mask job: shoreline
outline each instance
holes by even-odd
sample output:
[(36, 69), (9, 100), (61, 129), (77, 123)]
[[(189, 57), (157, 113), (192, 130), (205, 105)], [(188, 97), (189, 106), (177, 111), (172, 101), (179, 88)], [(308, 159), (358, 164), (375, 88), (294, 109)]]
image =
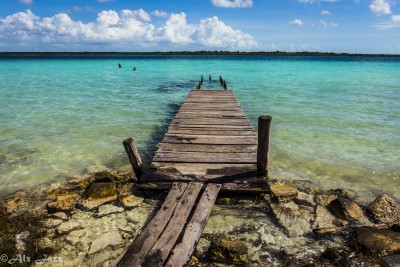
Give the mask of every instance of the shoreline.
[(236, 51), (238, 52), (226, 51), (175, 51), (161, 52), (157, 51), (151, 52), (89, 52), (85, 51), (79, 52), (14, 52), (0, 52), (0, 56), (159, 56), (229, 56), (282, 56), (295, 57), (297, 56), (312, 57), (381, 57), (396, 58), (400, 57), (400, 54), (373, 54), (345, 53), (323, 52), (289, 52), (281, 51), (269, 52), (265, 51), (251, 52), (244, 52)]
[[(206, 227), (191, 260), (191, 266), (206, 266), (217, 263), (223, 266), (250, 264), (261, 266), (266, 263), (275, 266), (303, 266), (308, 263), (322, 266), (363, 264), (367, 266), (396, 266), (389, 264), (391, 259), (400, 256), (400, 205), (387, 194), (383, 194), (371, 202), (364, 202), (354, 197), (353, 193), (340, 189), (324, 189), (312, 181), (280, 179), (267, 179), (267, 184), (269, 189), (267, 193), (233, 195), (225, 193), (220, 194)], [(67, 180), (18, 191), (0, 201), (0, 222), (2, 231), (0, 251), (10, 259), (17, 255), (28, 255), (34, 260), (41, 259), (45, 255), (60, 265), (91, 266), (95, 264), (114, 264), (156, 212), (166, 195), (165, 191), (148, 191), (138, 190), (136, 177), (129, 171), (110, 171), (95, 172), (87, 177), (77, 178), (71, 177)], [(221, 258), (214, 251), (223, 240), (239, 250), (231, 257)]]

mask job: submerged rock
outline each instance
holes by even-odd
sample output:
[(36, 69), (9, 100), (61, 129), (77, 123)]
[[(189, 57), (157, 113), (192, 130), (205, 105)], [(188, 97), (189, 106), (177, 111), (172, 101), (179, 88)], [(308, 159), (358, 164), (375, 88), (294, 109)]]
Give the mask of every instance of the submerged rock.
[(97, 218), (98, 217), (107, 216), (107, 215), (115, 213), (120, 213), (124, 211), (125, 210), (121, 207), (120, 207), (113, 205), (109, 204), (105, 204), (107, 205), (103, 205), (98, 208), (98, 212), (95, 214)]
[(280, 204), (270, 203), (271, 209), (278, 222), (282, 227), (287, 234), (291, 237), (300, 236), (307, 234), (311, 232), (311, 223), (314, 219), (314, 214), (310, 210), (298, 205), (293, 202), (283, 203)]
[(88, 189), (87, 198), (83, 199), (82, 200), (79, 204), (80, 208), (82, 208), (86, 210), (92, 210), (103, 204), (114, 201), (117, 199), (117, 194), (116, 183), (112, 182), (100, 182), (98, 183), (97, 182), (90, 184), (90, 185)]
[(20, 191), (9, 197), (5, 199), (3, 205), (7, 213), (12, 213), (18, 210), (27, 204), (28, 202), (26, 194), (24, 192)]
[(29, 246), (32, 244), (29, 244), (29, 239), (30, 233), (29, 231), (25, 231), (15, 235), (15, 244), (17, 252), (22, 255), (27, 253), (26, 252), (29, 250)]
[(381, 256), (385, 256), (397, 253), (400, 253), (400, 233), (396, 232), (386, 229), (380, 229), (372, 227), (367, 226), (363, 227), (355, 229), (355, 236), (357, 244), (363, 249), (368, 252), (373, 254), (377, 254)]
[(248, 262), (248, 255), (247, 253), (248, 249), (246, 245), (242, 241), (237, 238), (232, 236), (220, 235), (216, 239), (212, 241), (209, 250), (210, 256), (213, 260), (230, 264), (242, 264)]
[(68, 221), (59, 225), (56, 230), (56, 233), (60, 235), (66, 234), (71, 233), (69, 232), (76, 230), (85, 228), (78, 222), (74, 221)]
[(336, 219), (328, 210), (328, 209), (321, 205), (317, 205), (315, 211), (315, 215), (314, 228), (320, 229), (318, 228), (324, 228), (335, 227), (335, 225), (334, 223)]
[(396, 201), (386, 194), (382, 194), (372, 202), (371, 202), (367, 208), (368, 213), (370, 214), (373, 219), (379, 223), (400, 223), (400, 205)]
[(299, 192), (297, 189), (290, 185), (284, 182), (280, 181), (276, 181), (269, 183), (269, 187), (273, 196), (281, 202), (287, 202), (298, 196)]
[(400, 265), (400, 254), (395, 254), (397, 255), (393, 255), (382, 258), (383, 263), (386, 264), (387, 267), (399, 267)]
[(142, 203), (144, 199), (140, 197), (138, 197), (134, 195), (127, 195), (119, 197), (119, 200), (122, 206), (123, 206), (126, 208), (133, 208), (138, 206)]
[(358, 204), (355, 201), (348, 197), (337, 197), (336, 199), (329, 203), (328, 207), (331, 212), (338, 218), (347, 220), (351, 222), (362, 223), (369, 223), (368, 219), (365, 216), (362, 210)]
[(109, 247), (113, 248), (114, 249), (122, 245), (124, 242), (121, 236), (118, 231), (114, 230), (103, 234), (95, 240), (93, 242), (88, 252), (89, 256), (90, 255), (103, 250)]
[(77, 202), (80, 196), (74, 193), (72, 194), (66, 195), (62, 195), (57, 197), (56, 201), (48, 203), (47, 205), (47, 209), (49, 213), (62, 212), (69, 212), (74, 210)]

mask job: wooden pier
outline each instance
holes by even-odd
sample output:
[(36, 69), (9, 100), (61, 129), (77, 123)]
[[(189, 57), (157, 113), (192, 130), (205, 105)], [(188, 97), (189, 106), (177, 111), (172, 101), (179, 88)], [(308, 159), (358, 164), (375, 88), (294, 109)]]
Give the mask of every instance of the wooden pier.
[(226, 82), (220, 77), (220, 82), (225, 90), (200, 90), (203, 80), (203, 75), (196, 90), (191, 91), (169, 126), (168, 130), (158, 147), (151, 166), (151, 170), (144, 172), (139, 154), (130, 137), (123, 142), (141, 189), (164, 189), (170, 191), (158, 212), (137, 237), (119, 262), (117, 266), (183, 266), (189, 259), (195, 248), (205, 226), (219, 192), (223, 191), (244, 192), (266, 192), (266, 179), (268, 163), (269, 137), (271, 117), (267, 116), (259, 116), (259, 124), (258, 141), (253, 128), (242, 111), (239, 103), (231, 90), (227, 90)]

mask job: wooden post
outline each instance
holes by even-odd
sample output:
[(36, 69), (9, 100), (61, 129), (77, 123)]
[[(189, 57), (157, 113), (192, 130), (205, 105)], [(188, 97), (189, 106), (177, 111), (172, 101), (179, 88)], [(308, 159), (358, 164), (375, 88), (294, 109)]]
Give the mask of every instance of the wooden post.
[(222, 76), (219, 76), (220, 85), (222, 86), (223, 82)]
[(127, 154), (132, 166), (137, 179), (139, 180), (141, 176), (143, 173), (143, 166), (141, 158), (137, 149), (135, 146), (132, 138), (128, 138), (122, 142), (125, 148)]
[(268, 116), (259, 116), (258, 121), (258, 136), (257, 159), (257, 174), (259, 175), (268, 177), (269, 150), (270, 138), (270, 132), (272, 117), (267, 115)]
[(212, 80), (212, 76), (210, 74), (209, 76), (209, 80), (211, 81)]
[(227, 89), (227, 85), (225, 79), (223, 82), (223, 87), (226, 91)]

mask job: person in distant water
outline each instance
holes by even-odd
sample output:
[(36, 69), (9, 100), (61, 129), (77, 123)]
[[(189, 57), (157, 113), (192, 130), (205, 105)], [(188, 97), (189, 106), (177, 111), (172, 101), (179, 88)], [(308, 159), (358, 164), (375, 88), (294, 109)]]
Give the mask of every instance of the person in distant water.
[(117, 65), (119, 66), (117, 67), (122, 68), (122, 65), (120, 64)]
[(132, 71), (136, 71), (136, 67), (133, 67)]

